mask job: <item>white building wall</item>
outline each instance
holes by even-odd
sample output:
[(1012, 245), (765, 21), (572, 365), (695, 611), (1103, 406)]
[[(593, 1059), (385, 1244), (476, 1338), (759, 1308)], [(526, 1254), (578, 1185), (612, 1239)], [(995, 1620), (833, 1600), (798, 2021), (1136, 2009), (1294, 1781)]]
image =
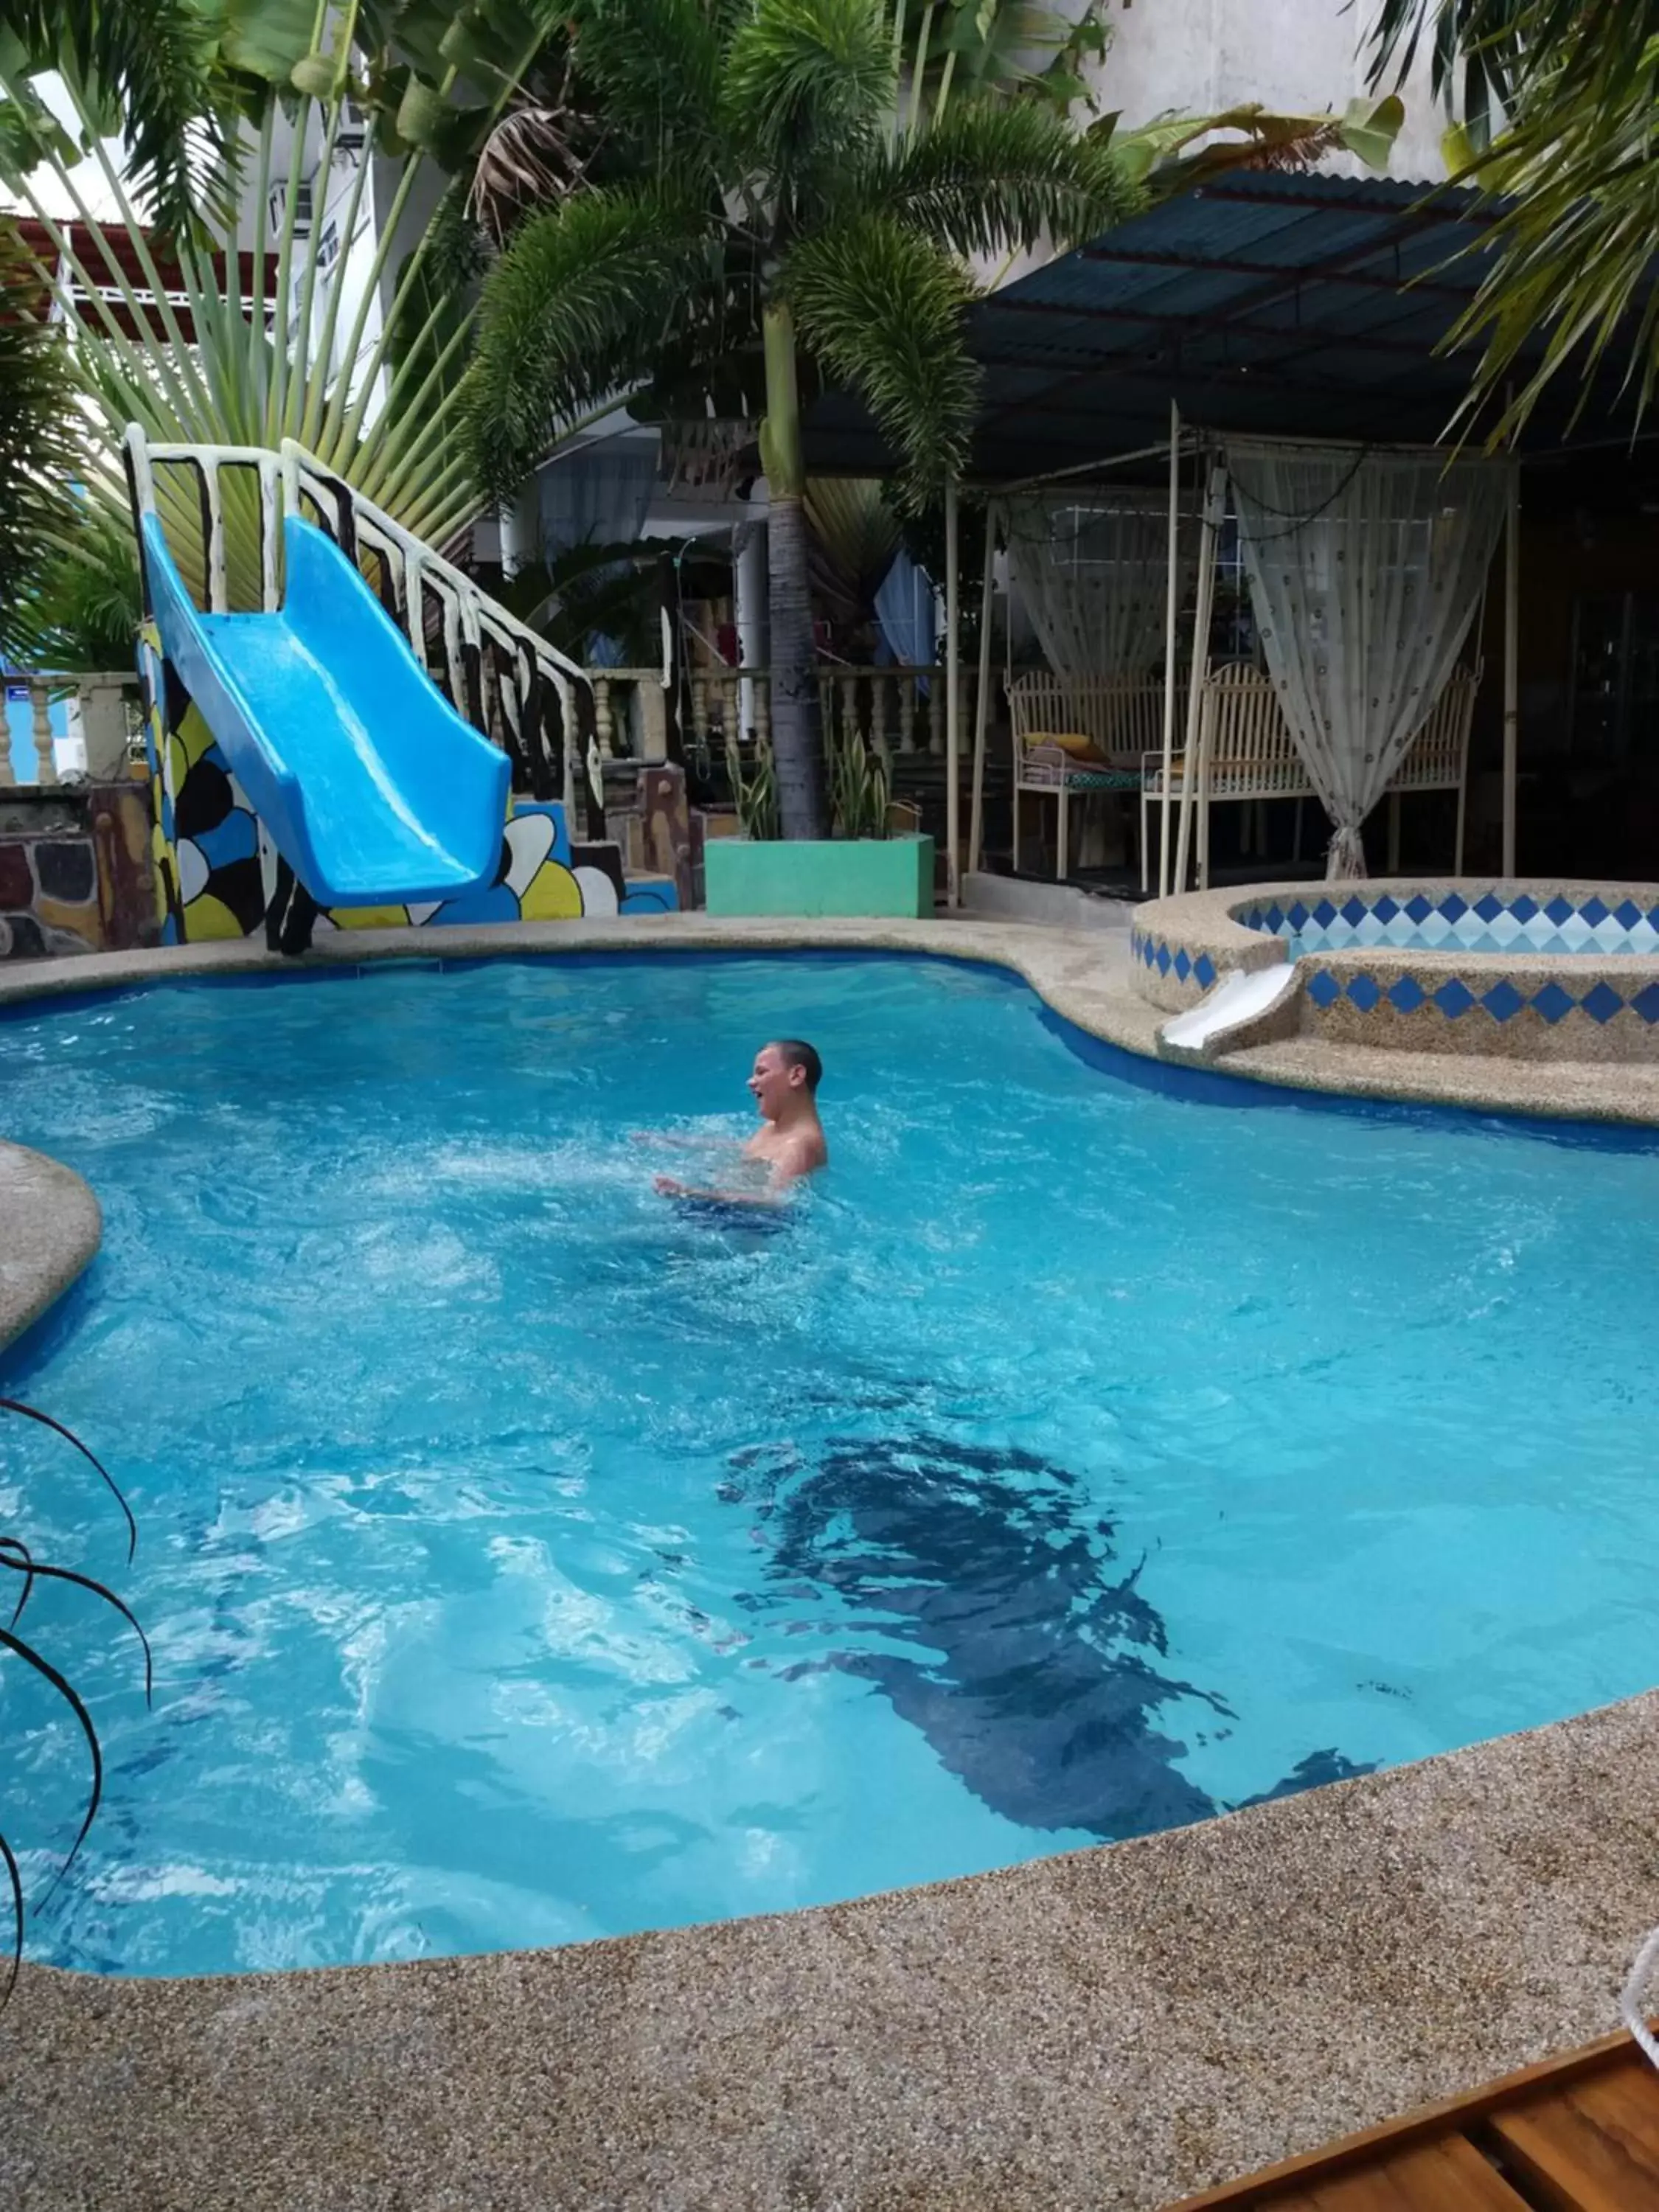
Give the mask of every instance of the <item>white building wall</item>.
[[(1368, 94), (1366, 44), (1376, 12), (1376, 0), (1109, 0), (1113, 42), (1097, 72), (1098, 96), (1105, 110), (1120, 112), (1126, 129), (1169, 112), (1205, 114), (1252, 102), (1285, 112), (1342, 112), (1351, 99)], [(1446, 173), (1440, 144), (1445, 120), (1431, 94), (1428, 57), (1423, 53), (1402, 91), (1407, 113), (1389, 173), (1403, 179), (1438, 179)], [(1364, 174), (1360, 163), (1345, 158), (1327, 166)]]

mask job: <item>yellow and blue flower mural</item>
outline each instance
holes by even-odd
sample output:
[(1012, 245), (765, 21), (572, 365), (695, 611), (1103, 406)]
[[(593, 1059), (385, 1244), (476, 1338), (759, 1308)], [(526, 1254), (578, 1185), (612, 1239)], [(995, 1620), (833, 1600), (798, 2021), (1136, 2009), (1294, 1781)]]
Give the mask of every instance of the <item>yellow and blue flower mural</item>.
[[(192, 942), (255, 934), (262, 930), (277, 878), (275, 851), (195, 704), (182, 692), (164, 660), (153, 626), (146, 625), (138, 642), (154, 808), (154, 852), (164, 943)], [(563, 919), (676, 910), (679, 901), (672, 878), (626, 881), (614, 844), (572, 844), (562, 805), (514, 796), (506, 824), (495, 881), (487, 889), (441, 904), (325, 909), (315, 928), (359, 928)]]

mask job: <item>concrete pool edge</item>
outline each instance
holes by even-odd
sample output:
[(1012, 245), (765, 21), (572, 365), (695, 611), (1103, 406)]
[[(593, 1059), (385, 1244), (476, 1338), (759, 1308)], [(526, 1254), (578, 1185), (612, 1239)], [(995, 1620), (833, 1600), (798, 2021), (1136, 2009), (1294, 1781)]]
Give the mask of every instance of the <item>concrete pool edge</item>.
[[(197, 2207), (233, 2189), (240, 2206), (328, 2205), (577, 2206), (1149, 2208), (1614, 2027), (1622, 1969), (1659, 1906), (1651, 1808), (1659, 1802), (1659, 1692), (1613, 1707), (1184, 1830), (851, 1904), (551, 1951), (220, 1981), (113, 1980), (30, 1967), (0, 2031), (11, 2127), (0, 2154), (0, 2197), (27, 2212), (80, 2202)], [(681, 921), (456, 930), (439, 956), (393, 932), (339, 948), (336, 960), (592, 951), (878, 949), (989, 962), (1019, 975), (1064, 1021), (1150, 1060), (1158, 1012), (1131, 994), (1125, 957), (1097, 936), (972, 923), (690, 926)], [(240, 945), (53, 963), (47, 994), (279, 965)], [(1386, 1091), (1372, 1095), (1650, 1122), (1659, 1115), (1561, 1103), (1553, 1102)], [(37, 977), (0, 976), (0, 1002), (42, 995)]]
[(97, 1252), (101, 1237), (101, 1213), (97, 1199), (85, 1182), (70, 1169), (40, 1152), (0, 1140), (0, 1349), (4, 1347), (47, 1311), (79, 1276)]
[(94, 2203), (195, 2209), (232, 2191), (242, 2210), (440, 2205), (510, 2212), (581, 2207), (836, 2208), (1041, 2212), (1088, 2206), (1139, 2212), (1615, 2027), (1622, 1967), (1659, 1908), (1651, 1809), (1659, 1798), (1659, 1692), (1568, 1721), (1162, 1835), (849, 1904), (544, 1951), (197, 1982), (106, 1978), (27, 1968), (4, 2024), (9, 2126), (0, 2149), (0, 2194), (20, 2212)]

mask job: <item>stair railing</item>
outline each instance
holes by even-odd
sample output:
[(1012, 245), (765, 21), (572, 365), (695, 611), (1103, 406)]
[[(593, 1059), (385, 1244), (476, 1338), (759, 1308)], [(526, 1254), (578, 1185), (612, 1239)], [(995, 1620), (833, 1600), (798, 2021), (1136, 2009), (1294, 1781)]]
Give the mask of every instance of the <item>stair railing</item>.
[(135, 518), (157, 510), (155, 468), (178, 465), (193, 472), (198, 512), (191, 518), (174, 497), (167, 501), (170, 521), (199, 528), (205, 611), (231, 612), (224, 489), (227, 471), (252, 472), (258, 490), (259, 605), (270, 612), (282, 605), (282, 521), (288, 514), (316, 521), (366, 578), (391, 619), (403, 630), (418, 662), (459, 714), (509, 754), (515, 787), (544, 799), (561, 798), (574, 829), (578, 782), (583, 785), (588, 835), (604, 836), (603, 787), (596, 744), (582, 745), (579, 689), (592, 692), (586, 673), (483, 592), (472, 580), (292, 439), (277, 450), (244, 446), (151, 443), (136, 423), (126, 433), (126, 463)]

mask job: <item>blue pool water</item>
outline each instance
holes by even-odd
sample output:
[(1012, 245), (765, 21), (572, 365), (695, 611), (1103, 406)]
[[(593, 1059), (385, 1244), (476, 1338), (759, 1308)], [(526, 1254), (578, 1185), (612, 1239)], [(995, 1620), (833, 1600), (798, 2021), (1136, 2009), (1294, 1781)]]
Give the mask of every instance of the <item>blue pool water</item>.
[(1508, 954), (1520, 961), (1534, 953), (1593, 957), (1659, 957), (1659, 932), (1607, 930), (1599, 939), (1586, 929), (1582, 933), (1553, 930), (1529, 938), (1520, 931), (1494, 930), (1474, 922), (1455, 931), (1447, 927), (1420, 928), (1402, 916), (1389, 923), (1370, 922), (1353, 927), (1340, 921), (1330, 927), (1312, 927), (1301, 932), (1283, 932), (1290, 960), (1313, 954), (1371, 949), (1484, 954)]
[[(108, 1798), (77, 1872), (43, 1897), (78, 1813), (84, 1747), (13, 1662), (0, 1669), (0, 1810), (36, 1898), (32, 1954), (72, 1966), (143, 1972), (268, 1968), (563, 1941), (832, 1899), (1190, 1820), (1272, 1791), (1559, 1717), (1652, 1680), (1651, 1566), (1659, 1536), (1649, 1437), (1659, 1158), (1637, 1144), (1570, 1144), (1472, 1119), (1304, 1109), (1241, 1085), (1197, 1097), (1147, 1087), (1142, 1065), (1070, 1048), (1026, 991), (988, 971), (897, 960), (672, 958), (385, 970), (336, 981), (167, 988), (0, 1022), (0, 1128), (72, 1162), (104, 1200), (107, 1241), (82, 1290), (0, 1367), (0, 1382), (76, 1426), (124, 1479), (142, 1532), (131, 1569), (118, 1516), (53, 1438), (0, 1424), (0, 1526), (119, 1587), (154, 1638), (157, 1695), (147, 1715), (123, 1633), (71, 1592), (38, 1592), (24, 1625), (89, 1694), (109, 1760)], [(781, 1030), (819, 1045), (833, 1168), (779, 1234), (702, 1220), (654, 1195), (635, 1127), (744, 1131), (753, 1047)]]

